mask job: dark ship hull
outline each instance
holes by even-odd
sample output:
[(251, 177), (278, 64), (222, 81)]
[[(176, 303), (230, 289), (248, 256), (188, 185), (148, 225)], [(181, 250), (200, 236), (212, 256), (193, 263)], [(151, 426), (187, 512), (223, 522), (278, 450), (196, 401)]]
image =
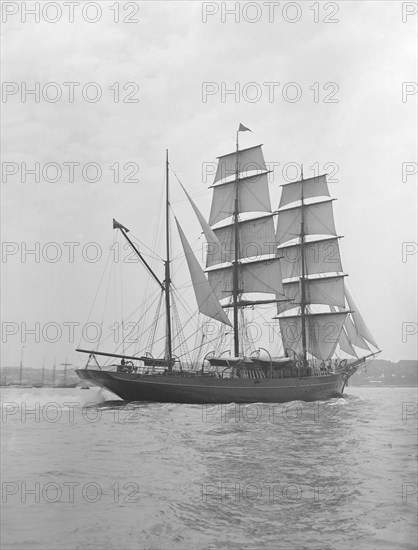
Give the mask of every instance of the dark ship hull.
[(203, 376), (163, 374), (149, 375), (120, 373), (88, 369), (80, 369), (76, 372), (81, 379), (89, 381), (114, 393), (126, 401), (142, 401), (199, 404), (272, 402), (286, 402), (296, 400), (309, 401), (322, 400), (341, 396), (346, 382), (342, 373), (298, 378), (266, 378), (262, 379), (240, 378), (218, 378), (205, 375)]

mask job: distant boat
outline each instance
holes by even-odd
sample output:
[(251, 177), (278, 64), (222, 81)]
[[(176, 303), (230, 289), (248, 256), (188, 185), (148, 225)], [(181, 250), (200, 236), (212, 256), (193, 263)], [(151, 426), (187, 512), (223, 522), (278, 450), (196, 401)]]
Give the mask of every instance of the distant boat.
[[(86, 368), (75, 370), (79, 377), (111, 391), (125, 400), (188, 403), (276, 402), (327, 399), (341, 395), (349, 379), (366, 360), (380, 352), (346, 286), (339, 248), (339, 237), (335, 229), (332, 204), (325, 174), (312, 178), (302, 179), (283, 185), (278, 211), (272, 211), (267, 170), (261, 145), (239, 150), (239, 132), (247, 129), (240, 125), (235, 151), (220, 157), (213, 185), (213, 198), (208, 223), (186, 191), (186, 195), (200, 223), (208, 245), (205, 276), (180, 225), (176, 222), (200, 312), (219, 323), (219, 340), (197, 363), (185, 365), (186, 353), (173, 354), (173, 318), (177, 318), (177, 311), (173, 309), (171, 263), (169, 179), (168, 152), (166, 158), (166, 254), (164, 278), (156, 274), (128, 235), (129, 230), (114, 219), (114, 228), (121, 232), (160, 289), (164, 301), (166, 330), (164, 356), (157, 358), (145, 353), (131, 355), (84, 349), (76, 350), (90, 355)], [(282, 356), (261, 347), (248, 352), (243, 341), (245, 314), (267, 306), (277, 308), (274, 320), (282, 342)], [(121, 365), (113, 365), (113, 370), (102, 370), (98, 361), (102, 356), (121, 359)], [(232, 346), (233, 357), (225, 355)], [(95, 361), (95, 368), (90, 367), (90, 361)]]

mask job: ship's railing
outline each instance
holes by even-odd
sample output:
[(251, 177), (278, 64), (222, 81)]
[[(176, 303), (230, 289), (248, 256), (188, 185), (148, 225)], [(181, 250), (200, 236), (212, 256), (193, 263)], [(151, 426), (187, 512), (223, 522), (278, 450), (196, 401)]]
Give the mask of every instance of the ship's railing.
[(212, 365), (204, 364), (200, 367), (196, 365), (183, 365), (178, 357), (170, 372), (162, 360), (154, 360), (148, 358), (147, 364), (135, 365), (131, 362), (123, 364), (114, 363), (103, 370), (122, 372), (138, 375), (161, 375), (180, 376), (191, 378), (200, 376), (226, 379), (233, 378), (247, 379), (286, 378), (300, 378), (324, 376), (344, 371), (339, 360), (333, 364), (313, 359), (308, 361), (308, 366), (303, 367), (293, 360), (289, 360), (289, 364), (280, 365), (275, 362), (263, 364), (256, 361), (252, 362), (250, 358), (242, 358), (241, 362), (224, 360), (228, 364), (218, 364)]

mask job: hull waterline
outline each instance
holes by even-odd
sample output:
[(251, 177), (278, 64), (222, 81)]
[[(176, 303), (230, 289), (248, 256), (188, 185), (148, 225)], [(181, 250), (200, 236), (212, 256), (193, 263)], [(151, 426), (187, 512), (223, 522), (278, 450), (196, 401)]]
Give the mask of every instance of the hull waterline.
[(142, 375), (110, 372), (90, 369), (80, 369), (76, 371), (80, 378), (112, 392), (125, 401), (143, 401), (200, 404), (225, 403), (284, 402), (296, 400), (311, 401), (328, 399), (341, 396), (345, 385), (341, 374), (334, 374), (301, 378), (246, 379), (242, 378), (230, 379), (202, 376), (191, 377), (175, 375)]

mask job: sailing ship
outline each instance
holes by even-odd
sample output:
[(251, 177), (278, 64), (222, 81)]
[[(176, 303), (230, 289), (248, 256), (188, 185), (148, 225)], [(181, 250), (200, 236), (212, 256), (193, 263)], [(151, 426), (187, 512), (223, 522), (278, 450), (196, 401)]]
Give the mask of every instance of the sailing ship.
[[(184, 192), (200, 224), (207, 246), (205, 271), (201, 266), (177, 219), (176, 223), (200, 315), (219, 326), (217, 342), (203, 335), (198, 357), (191, 363), (185, 361), (186, 353), (181, 353), (181, 345), (174, 348), (173, 321), (177, 316), (172, 299), (170, 196), (168, 150), (166, 156), (165, 191), (165, 236), (166, 254), (163, 280), (152, 268), (130, 236), (128, 228), (113, 219), (113, 226), (129, 244), (159, 288), (165, 307), (165, 347), (158, 358), (144, 350), (129, 354), (77, 348), (89, 356), (86, 367), (76, 371), (79, 377), (111, 391), (124, 400), (187, 403), (235, 403), (304, 401), (321, 400), (341, 396), (349, 379), (361, 365), (380, 352), (347, 287), (339, 249), (340, 238), (335, 229), (333, 206), (325, 174), (305, 179), (302, 174), (301, 179), (283, 184), (279, 207), (272, 210), (269, 185), (270, 171), (265, 162), (261, 145), (239, 149), (239, 132), (249, 130), (240, 124), (234, 152), (219, 157), (212, 188), (213, 196), (208, 222), (182, 184)], [(265, 326), (280, 338), (279, 354), (244, 337), (247, 316), (258, 310), (274, 312)], [(119, 362), (105, 368), (98, 363), (103, 356)], [(155, 325), (151, 331), (155, 335)]]

